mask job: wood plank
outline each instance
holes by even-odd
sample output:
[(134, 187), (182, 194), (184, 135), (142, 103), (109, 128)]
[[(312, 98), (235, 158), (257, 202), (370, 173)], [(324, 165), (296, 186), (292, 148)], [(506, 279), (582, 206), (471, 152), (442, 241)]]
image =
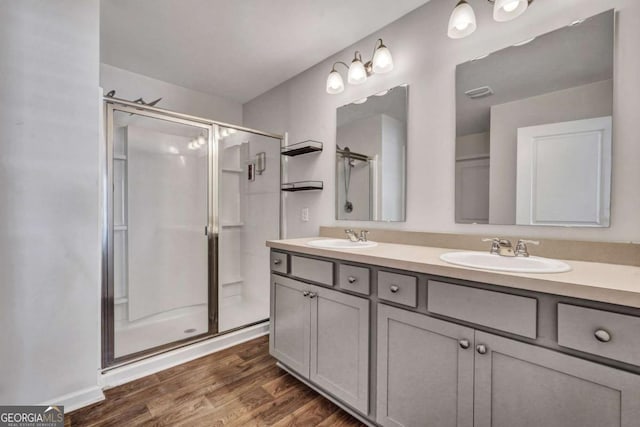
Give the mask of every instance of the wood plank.
[(277, 361), (268, 354), (268, 337), (261, 337), (256, 339), (105, 391), (106, 400), (72, 412), (65, 416), (65, 427), (80, 426), (218, 426), (222, 427), (279, 425), (284, 426), (302, 425), (347, 426), (358, 426), (362, 424), (275, 365)]

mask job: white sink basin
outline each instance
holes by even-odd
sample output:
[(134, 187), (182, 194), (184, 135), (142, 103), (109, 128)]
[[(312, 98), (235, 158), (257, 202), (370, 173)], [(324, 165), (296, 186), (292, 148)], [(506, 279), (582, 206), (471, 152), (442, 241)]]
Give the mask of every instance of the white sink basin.
[(334, 249), (355, 249), (375, 247), (379, 244), (371, 241), (363, 242), (353, 242), (349, 240), (345, 239), (320, 239), (307, 242), (307, 245), (312, 247)]
[(451, 252), (440, 255), (440, 259), (451, 264), (467, 267), (481, 269), (498, 271), (522, 273), (558, 273), (570, 271), (571, 267), (562, 261), (533, 256), (529, 257), (509, 257), (501, 256), (484, 252)]

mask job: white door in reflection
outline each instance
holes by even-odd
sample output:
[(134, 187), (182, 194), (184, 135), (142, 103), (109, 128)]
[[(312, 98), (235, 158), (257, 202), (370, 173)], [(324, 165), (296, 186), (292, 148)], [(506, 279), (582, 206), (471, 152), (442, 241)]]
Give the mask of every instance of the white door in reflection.
[(609, 227), (610, 209), (612, 116), (518, 128), (517, 163), (516, 224), (521, 225), (543, 225), (597, 227)]

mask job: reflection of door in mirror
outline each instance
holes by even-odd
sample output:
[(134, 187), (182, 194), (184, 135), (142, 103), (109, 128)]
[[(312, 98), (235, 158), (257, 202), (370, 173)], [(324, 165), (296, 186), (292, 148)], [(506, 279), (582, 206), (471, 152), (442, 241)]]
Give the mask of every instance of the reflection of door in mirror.
[(609, 226), (612, 118), (608, 117), (597, 118), (527, 127), (518, 129), (517, 166), (517, 224), (522, 225)]
[[(549, 129), (572, 122), (588, 123), (599, 118), (611, 118), (613, 114), (614, 59), (614, 11), (610, 10), (579, 22), (459, 65), (456, 69), (456, 169), (455, 220), (459, 223), (476, 223), (582, 227), (605, 227), (609, 225), (609, 188), (611, 168), (605, 166), (607, 156), (605, 146), (596, 149), (595, 139), (580, 139), (580, 129), (565, 129), (572, 134), (560, 138)], [(535, 129), (533, 146), (523, 145), (519, 133), (526, 129)], [(523, 166), (522, 149), (545, 156), (545, 160), (529, 156)], [(522, 169), (538, 173), (525, 185)]]
[(407, 88), (400, 86), (370, 97), (363, 102), (350, 104), (339, 108), (337, 114), (336, 145), (336, 219), (343, 220), (382, 221), (403, 221), (405, 216), (406, 116)]

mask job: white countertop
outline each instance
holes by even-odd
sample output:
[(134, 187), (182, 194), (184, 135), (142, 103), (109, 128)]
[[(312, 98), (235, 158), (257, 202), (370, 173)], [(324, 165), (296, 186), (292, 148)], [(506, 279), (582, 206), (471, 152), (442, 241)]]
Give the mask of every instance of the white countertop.
[(454, 250), (430, 247), (398, 244), (380, 243), (376, 247), (355, 249), (330, 249), (311, 247), (305, 243), (322, 238), (318, 237), (305, 238), (267, 241), (267, 246), (276, 249), (384, 267), (466, 280), (553, 294), (585, 299), (640, 308), (640, 267), (577, 261), (563, 261), (570, 265), (572, 270), (564, 273), (530, 274), (502, 272), (474, 269), (452, 265), (441, 260), (440, 255)]

